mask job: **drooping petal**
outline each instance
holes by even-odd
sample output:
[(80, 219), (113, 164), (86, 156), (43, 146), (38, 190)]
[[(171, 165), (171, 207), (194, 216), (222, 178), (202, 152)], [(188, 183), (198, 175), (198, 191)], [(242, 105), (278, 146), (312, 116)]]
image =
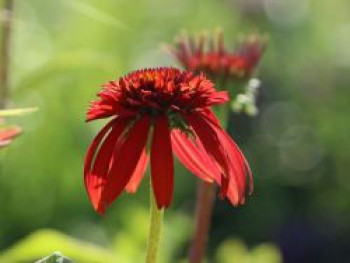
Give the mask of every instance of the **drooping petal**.
[(246, 171), (244, 163), (242, 160), (239, 149), (233, 141), (221, 127), (219, 121), (215, 116), (211, 110), (207, 109), (208, 110), (203, 111), (203, 119), (206, 120), (208, 125), (211, 126), (217, 135), (220, 142), (226, 150), (229, 163), (230, 171), (230, 176), (226, 178), (224, 176), (223, 178), (220, 195), (221, 199), (227, 196), (231, 203), (236, 205), (245, 201), (246, 175)]
[(125, 188), (128, 193), (134, 193), (136, 192), (141, 181), (146, 170), (149, 159), (149, 158), (146, 152), (146, 149), (143, 150), (138, 163), (128, 183)]
[(204, 120), (207, 120), (209, 125), (214, 129), (221, 143), (227, 151), (228, 155), (229, 164), (232, 169), (232, 180), (230, 180), (227, 196), (231, 202), (236, 205), (244, 203), (245, 199), (247, 175), (248, 175), (249, 187), (249, 193), (251, 194), (253, 190), (253, 182), (252, 173), (249, 166), (248, 162), (239, 148), (236, 144), (226, 132), (220, 127), (219, 122), (215, 116), (210, 110), (205, 112)]
[(215, 160), (221, 168), (225, 176), (227, 176), (230, 174), (229, 170), (230, 170), (228, 161), (227, 156), (223, 147), (216, 133), (202, 116), (198, 113), (186, 114), (185, 117), (192, 128), (202, 143), (205, 149)]
[(158, 208), (168, 207), (171, 203), (173, 194), (174, 174), (174, 168), (172, 150), (170, 138), (169, 124), (166, 116), (161, 116), (156, 118), (154, 126), (154, 130), (153, 134), (151, 150), (151, 174), (152, 184)]
[(241, 204), (245, 202), (246, 182), (246, 177), (247, 173), (251, 177), (249, 166), (243, 155), (237, 146), (221, 127), (215, 116), (209, 111), (205, 111), (203, 112), (199, 112), (186, 116), (189, 123), (193, 128), (199, 138), (202, 142), (207, 152), (214, 157), (218, 165), (222, 168), (223, 174), (221, 181), (221, 196), (227, 196), (231, 203), (235, 205)]
[(94, 157), (96, 151), (102, 140), (106, 134), (111, 128), (115, 122), (117, 120), (113, 119), (108, 123), (103, 128), (95, 137), (89, 147), (87, 151), (87, 153), (84, 160), (84, 180), (86, 188), (89, 189), (90, 182), (90, 178), (89, 176), (91, 172), (92, 161)]
[[(223, 140), (226, 140), (226, 145), (230, 147), (235, 154), (235, 156), (238, 161), (234, 162), (234, 164), (238, 165), (240, 170), (243, 171), (244, 169), (244, 173), (249, 175), (248, 176), (249, 190), (249, 194), (252, 194), (254, 186), (253, 183), (253, 176), (249, 164), (244, 155), (240, 149), (234, 141), (226, 132), (221, 129), (219, 121), (215, 116), (212, 111), (208, 110), (204, 112), (206, 113), (205, 114), (216, 128), (218, 130), (218, 134), (223, 137)], [(235, 157), (232, 154), (231, 157)], [(231, 160), (234, 161), (234, 159)]]
[[(222, 142), (226, 145), (226, 147), (230, 153), (229, 157), (230, 163), (233, 168), (234, 176), (234, 180), (231, 180), (230, 183), (227, 196), (231, 202), (236, 205), (245, 203), (246, 186), (247, 176), (248, 174), (249, 190), (249, 194), (251, 194), (253, 190), (253, 180), (251, 171), (248, 163), (244, 156), (238, 147), (232, 139), (225, 132), (219, 131)], [(238, 200), (237, 196), (238, 194)]]
[(171, 134), (172, 145), (174, 152), (181, 162), (194, 174), (204, 181), (208, 182), (212, 182), (214, 179), (217, 183), (220, 181), (220, 170), (209, 155), (206, 152), (202, 144), (198, 139), (194, 143), (194, 141), (179, 130), (173, 130)]
[(140, 158), (147, 141), (150, 124), (150, 118), (145, 116), (134, 124), (128, 133), (120, 146), (115, 149), (112, 159), (111, 167), (107, 176), (107, 181), (102, 190), (102, 195), (97, 211), (101, 213), (104, 213), (107, 206), (111, 204), (121, 193), (129, 181), (135, 170)]
[(110, 133), (106, 137), (99, 149), (96, 155), (92, 168), (91, 172), (88, 176), (87, 184), (87, 188), (89, 196), (94, 207), (97, 211), (101, 198), (103, 185), (105, 185), (107, 181), (107, 176), (113, 152), (120, 138), (128, 124), (130, 120), (122, 118), (118, 118), (114, 124)]

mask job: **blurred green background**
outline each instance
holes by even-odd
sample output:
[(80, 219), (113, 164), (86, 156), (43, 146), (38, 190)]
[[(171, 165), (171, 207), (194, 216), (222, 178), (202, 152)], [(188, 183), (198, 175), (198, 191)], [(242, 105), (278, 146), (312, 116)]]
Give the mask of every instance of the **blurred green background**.
[[(79, 262), (143, 262), (148, 228), (148, 183), (146, 178), (136, 195), (123, 195), (112, 206), (105, 217), (99, 217), (92, 209), (83, 185), (83, 159), (87, 148), (93, 137), (105, 122), (101, 121), (87, 124), (83, 120), (89, 101), (94, 99), (100, 85), (137, 68), (177, 65), (173, 59), (160, 48), (161, 43), (172, 43), (174, 36), (184, 29), (191, 33), (198, 33), (204, 29), (212, 31), (219, 26), (223, 28), (227, 45), (233, 47), (237, 36), (257, 31), (269, 35), (269, 45), (260, 65), (259, 76), (262, 82), (259, 99), (260, 115), (250, 119), (242, 115), (232, 115), (231, 132), (246, 154), (255, 175), (255, 192), (244, 207), (233, 208), (226, 202), (216, 202), (207, 258), (207, 262), (229, 263), (234, 262), (350, 262), (350, 204), (349, 200), (350, 182), (348, 163), (350, 150), (348, 136), (350, 105), (350, 2), (346, 0), (176, 0), (99, 0), (23, 1), (15, 0), (11, 55), (9, 108), (38, 106), (41, 110), (31, 115), (13, 118), (7, 121), (21, 125), (25, 133), (0, 153), (0, 262), (30, 262), (57, 250)], [(160, 262), (180, 262), (186, 258), (194, 206), (196, 179), (182, 165), (177, 165), (174, 203), (166, 213)]]

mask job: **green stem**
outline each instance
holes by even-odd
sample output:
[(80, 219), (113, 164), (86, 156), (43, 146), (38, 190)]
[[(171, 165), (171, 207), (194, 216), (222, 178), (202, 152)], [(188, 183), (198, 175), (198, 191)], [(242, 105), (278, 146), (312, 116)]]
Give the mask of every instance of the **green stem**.
[(150, 211), (151, 215), (150, 230), (148, 239), (148, 243), (146, 259), (146, 263), (156, 263), (157, 261), (157, 254), (159, 241), (160, 237), (162, 222), (163, 217), (164, 213), (164, 209), (158, 209), (154, 195), (153, 190), (151, 185), (150, 190)]

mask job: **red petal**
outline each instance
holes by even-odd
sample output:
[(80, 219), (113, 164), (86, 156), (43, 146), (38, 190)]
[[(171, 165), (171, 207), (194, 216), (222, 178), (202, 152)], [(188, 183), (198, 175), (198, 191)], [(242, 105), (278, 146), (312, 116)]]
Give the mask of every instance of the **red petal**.
[[(227, 157), (229, 162), (230, 171), (230, 175), (227, 182), (223, 181), (223, 185), (221, 188), (221, 193), (222, 197), (226, 195), (228, 196), (231, 203), (237, 205), (244, 202), (245, 198), (246, 182), (246, 177), (247, 171), (246, 171), (244, 162), (242, 160), (242, 155), (239, 149), (233, 141), (222, 128), (218, 125), (218, 121), (214, 119), (212, 123), (209, 119), (208, 123), (215, 131), (220, 141), (227, 153)], [(213, 115), (212, 118), (216, 118)]]
[(142, 153), (139, 161), (132, 176), (131, 177), (129, 182), (126, 186), (125, 188), (128, 193), (134, 193), (136, 192), (141, 181), (146, 170), (148, 162), (149, 159), (145, 148)]
[(227, 133), (220, 127), (219, 122), (211, 111), (208, 111), (204, 114), (207, 116), (208, 124), (215, 130), (218, 137), (221, 142), (224, 146), (228, 153), (228, 157), (230, 166), (232, 168), (233, 180), (230, 180), (230, 183), (228, 191), (228, 197), (230, 201), (234, 204), (240, 204), (244, 203), (245, 199), (246, 185), (246, 176), (248, 173), (249, 187), (249, 193), (251, 194), (253, 190), (253, 180), (251, 171), (248, 163), (240, 149)]
[(162, 117), (157, 117), (154, 126), (154, 131), (152, 140), (151, 153), (151, 174), (152, 184), (158, 208), (167, 207), (169, 206), (172, 200), (173, 192), (174, 168), (171, 143), (170, 138), (169, 124), (166, 116), (160, 116)]
[(108, 132), (115, 122), (115, 118), (106, 125), (103, 128), (95, 137), (89, 147), (87, 151), (87, 153), (84, 160), (84, 176), (85, 186), (88, 190), (89, 189), (90, 179), (89, 174), (90, 176), (92, 161), (94, 156), (97, 149), (105, 135)]
[(202, 106), (204, 107), (209, 106), (220, 104), (222, 104), (228, 101), (229, 99), (229, 93), (226, 91), (219, 91), (221, 92), (216, 92), (210, 95), (210, 96)]
[(207, 110), (205, 114), (209, 119), (212, 123), (215, 126), (221, 131), (220, 133), (225, 137), (228, 142), (228, 145), (231, 145), (235, 150), (237, 158), (240, 160), (239, 164), (244, 167), (245, 170), (248, 175), (249, 183), (249, 194), (252, 194), (254, 186), (253, 183), (253, 178), (251, 170), (249, 164), (244, 155), (234, 141), (226, 132), (221, 129), (219, 121), (215, 116), (212, 111), (208, 110)]
[(110, 170), (108, 174), (108, 179), (106, 184), (103, 189), (101, 201), (99, 204), (98, 210), (100, 213), (104, 213), (106, 206), (110, 205), (121, 193), (129, 181), (135, 170), (140, 158), (147, 141), (148, 134), (150, 125), (150, 121), (149, 117), (143, 117), (143, 118), (134, 124), (134, 126), (130, 130), (127, 136), (123, 141), (120, 146), (116, 148), (113, 154), (112, 164)]
[[(231, 155), (229, 155), (231, 167), (233, 167), (234, 176), (235, 180), (230, 180), (230, 183), (228, 191), (228, 197), (231, 202), (236, 205), (245, 203), (246, 185), (246, 176), (248, 173), (249, 189), (249, 194), (251, 194), (253, 190), (253, 182), (252, 173), (250, 169), (249, 165), (243, 154), (233, 140), (226, 133), (222, 131), (220, 136), (222, 140), (225, 144), (225, 148), (227, 148)], [(236, 195), (238, 195), (238, 199), (236, 199)]]
[(93, 120), (99, 119), (106, 118), (117, 115), (119, 117), (125, 117), (125, 118), (129, 117), (133, 117), (137, 114), (135, 112), (131, 111), (125, 109), (120, 107), (116, 107), (116, 105), (113, 109), (111, 105), (109, 110), (104, 109), (108, 106), (104, 105), (100, 105), (100, 101), (96, 101), (98, 102), (92, 102), (88, 111), (86, 115), (86, 121), (89, 122)]
[(219, 165), (226, 176), (230, 174), (229, 170), (230, 170), (227, 157), (224, 149), (217, 135), (215, 130), (209, 125), (207, 120), (203, 117), (201, 113), (190, 114), (185, 116), (188, 122), (202, 143), (205, 149), (216, 161)]
[(15, 126), (9, 126), (11, 127), (7, 127), (1, 130), (0, 131), (0, 142), (3, 141), (11, 140), (12, 139), (19, 135), (22, 131), (23, 130), (19, 127)]
[(92, 169), (92, 170), (88, 177), (88, 182), (87, 189), (92, 203), (95, 209), (97, 210), (101, 200), (103, 188), (107, 181), (107, 176), (110, 165), (113, 152), (121, 136), (130, 120), (128, 119), (117, 119), (112, 128), (111, 132), (107, 135), (98, 152), (96, 155)]
[(0, 147), (3, 147), (7, 145), (16, 137), (22, 133), (22, 129), (19, 127), (15, 126), (11, 126), (5, 128), (0, 131)]
[(198, 139), (194, 142), (187, 136), (179, 130), (173, 130), (171, 134), (172, 144), (173, 149), (175, 153), (179, 159), (190, 171), (201, 179), (207, 182), (212, 182), (214, 178), (215, 182), (220, 182), (220, 171), (210, 156), (206, 152), (202, 144)]
[[(193, 128), (200, 141), (202, 141), (204, 147), (208, 154), (212, 156), (215, 160), (219, 169), (221, 169), (221, 181), (220, 179), (221, 192), (220, 197), (227, 196), (227, 194), (229, 189), (228, 184), (229, 186), (232, 173), (227, 154), (223, 144), (220, 140), (216, 130), (212, 128), (208, 121), (203, 113), (195, 113), (187, 116), (186, 117), (189, 123)], [(238, 196), (236, 199), (238, 200)]]

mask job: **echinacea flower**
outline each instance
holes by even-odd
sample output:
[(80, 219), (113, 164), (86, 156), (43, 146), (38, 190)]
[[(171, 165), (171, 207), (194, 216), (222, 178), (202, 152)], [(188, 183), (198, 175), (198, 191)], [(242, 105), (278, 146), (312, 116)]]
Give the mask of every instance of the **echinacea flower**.
[(218, 184), (220, 188), (220, 195), (227, 198), (234, 205), (242, 204), (245, 199), (247, 178), (249, 174), (249, 188), (252, 192), (252, 180), (249, 166), (244, 156), (234, 142), (222, 128), (209, 107), (213, 105), (225, 103), (228, 99), (228, 93), (215, 91), (213, 84), (202, 74), (196, 75), (187, 71), (181, 71), (175, 68), (158, 68), (134, 71), (125, 76), (104, 85), (102, 91), (98, 93), (99, 99), (91, 103), (87, 116), (87, 121), (111, 117), (109, 121), (93, 140), (87, 152), (85, 159), (84, 174), (85, 184), (90, 199), (96, 211), (103, 214), (108, 206), (125, 190), (130, 193), (136, 192), (150, 159), (152, 186), (158, 208), (167, 208), (172, 201), (174, 182), (173, 152), (184, 165), (197, 176), (204, 181)]
[(205, 34), (200, 35), (198, 38), (184, 35), (179, 37), (174, 47), (170, 47), (171, 52), (185, 69), (197, 72), (203, 72), (212, 77), (216, 77), (220, 76), (227, 77), (231, 77), (237, 79), (245, 79), (251, 76), (261, 57), (265, 48), (266, 41), (262, 40), (258, 35), (251, 35), (239, 42), (235, 50), (231, 51), (226, 48), (224, 44), (224, 40), (222, 32), (220, 32), (215, 36), (209, 37)]

